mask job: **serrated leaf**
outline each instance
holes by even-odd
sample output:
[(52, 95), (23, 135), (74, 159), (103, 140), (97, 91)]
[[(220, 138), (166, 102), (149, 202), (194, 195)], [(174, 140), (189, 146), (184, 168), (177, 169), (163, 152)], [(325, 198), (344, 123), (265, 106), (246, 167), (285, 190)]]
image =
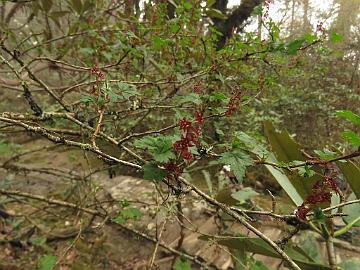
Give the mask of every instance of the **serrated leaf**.
[(118, 86), (121, 91), (121, 95), (126, 99), (129, 100), (131, 97), (138, 96), (141, 94), (138, 92), (136, 87), (130, 84), (125, 83), (121, 82), (117, 84), (119, 85)]
[(179, 104), (189, 103), (193, 103), (197, 105), (200, 105), (202, 102), (200, 95), (195, 93), (191, 93), (184, 96), (179, 97), (177, 101), (178, 101)]
[(38, 266), (37, 270), (52, 270), (55, 265), (56, 261), (56, 257), (52, 255), (48, 255), (44, 256), (39, 259)]
[(211, 18), (215, 18), (223, 20), (226, 20), (227, 18), (227, 16), (221, 12), (221, 11), (217, 9), (210, 8), (205, 11), (206, 15), (210, 17)]
[(358, 127), (360, 128), (360, 116), (356, 114), (351, 111), (347, 110), (336, 111), (336, 115), (346, 119), (350, 121)]
[(175, 158), (175, 155), (172, 150), (172, 145), (175, 140), (174, 137), (170, 136), (161, 136), (151, 137), (149, 136), (144, 138), (137, 140), (134, 142), (134, 146), (141, 148), (147, 149), (154, 158), (157, 161), (161, 163), (165, 163), (169, 161), (170, 160)]
[(243, 152), (236, 150), (235, 151), (223, 153), (218, 161), (221, 164), (226, 165), (230, 165), (232, 171), (237, 179), (238, 182), (241, 183), (245, 174), (246, 168), (251, 165), (253, 165), (253, 161), (249, 155)]
[(143, 176), (145, 180), (156, 180), (160, 181), (164, 179), (166, 177), (167, 173), (165, 170), (161, 169), (156, 165), (151, 163), (147, 163), (142, 167), (144, 174)]
[(351, 131), (345, 131), (341, 133), (342, 137), (352, 145), (358, 147), (360, 147), (360, 137), (358, 135)]

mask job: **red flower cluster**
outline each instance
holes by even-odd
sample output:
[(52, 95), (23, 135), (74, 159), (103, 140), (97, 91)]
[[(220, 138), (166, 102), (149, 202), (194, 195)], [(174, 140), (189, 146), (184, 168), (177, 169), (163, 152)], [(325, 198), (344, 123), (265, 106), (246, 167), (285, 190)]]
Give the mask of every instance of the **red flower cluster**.
[(105, 75), (104, 77), (104, 73), (99, 70), (95, 64), (91, 69), (91, 74), (96, 75), (97, 79), (98, 80), (100, 81), (104, 79)]
[(164, 166), (168, 173), (168, 177), (178, 178), (181, 174), (183, 172), (183, 168), (177, 164), (173, 162), (170, 162), (164, 165)]
[[(185, 118), (184, 118), (179, 121), (179, 126), (180, 128), (183, 132), (181, 139), (177, 141), (173, 144), (173, 149), (185, 160), (189, 160), (193, 159), (193, 156), (189, 150), (189, 147), (196, 146), (194, 145), (199, 145), (199, 137), (201, 134), (201, 132), (199, 128), (194, 127), (192, 123)], [(198, 125), (202, 125), (203, 123), (203, 118), (201, 113), (197, 111), (195, 114), (195, 120)]]
[(311, 211), (311, 209), (324, 202), (331, 202), (332, 192), (340, 193), (336, 183), (334, 179), (337, 175), (335, 167), (331, 164), (326, 164), (326, 171), (324, 179), (317, 181), (314, 185), (312, 191), (314, 192), (308, 196), (302, 205), (299, 206), (296, 213), (297, 218), (305, 220), (307, 213)]
[(235, 112), (240, 103), (241, 96), (241, 92), (240, 88), (237, 88), (230, 100), (227, 107), (227, 111), (225, 113), (226, 116), (229, 116)]
[(203, 92), (203, 90), (200, 83), (198, 82), (196, 83), (195, 83), (193, 88), (194, 92), (198, 94), (202, 94)]

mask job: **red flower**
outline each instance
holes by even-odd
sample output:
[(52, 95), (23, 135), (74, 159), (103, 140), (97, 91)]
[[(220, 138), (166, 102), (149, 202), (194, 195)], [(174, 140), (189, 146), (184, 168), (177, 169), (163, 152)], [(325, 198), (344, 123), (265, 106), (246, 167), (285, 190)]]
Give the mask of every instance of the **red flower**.
[(196, 123), (200, 124), (198, 125), (203, 125), (204, 121), (203, 117), (201, 112), (197, 111), (195, 113), (195, 119)]
[(299, 206), (296, 212), (296, 217), (299, 219), (305, 220), (306, 218), (307, 213), (311, 210), (305, 206), (304, 203), (303, 204)]
[(185, 118), (184, 118), (179, 121), (180, 130), (181, 128), (184, 132), (185, 131), (190, 127), (192, 126), (191, 123), (192, 122), (190, 122)]
[(92, 65), (94, 66), (91, 69), (91, 73), (92, 75), (96, 75), (97, 79), (98, 80), (100, 81), (104, 79), (105, 76), (104, 73), (99, 70), (96, 65)]
[(186, 150), (182, 152), (181, 155), (185, 160), (191, 160), (193, 157), (191, 153), (187, 150)]
[(202, 94), (203, 92), (203, 90), (199, 82), (197, 82), (194, 86), (193, 88), (194, 92), (198, 94)]

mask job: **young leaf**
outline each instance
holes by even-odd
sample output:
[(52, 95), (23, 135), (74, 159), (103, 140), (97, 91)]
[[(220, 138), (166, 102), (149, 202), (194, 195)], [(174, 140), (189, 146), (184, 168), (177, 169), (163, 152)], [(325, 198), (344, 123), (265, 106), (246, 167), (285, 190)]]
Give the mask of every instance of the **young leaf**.
[(132, 219), (138, 219), (144, 214), (137, 208), (127, 208), (125, 209), (120, 211), (119, 213), (123, 218)]

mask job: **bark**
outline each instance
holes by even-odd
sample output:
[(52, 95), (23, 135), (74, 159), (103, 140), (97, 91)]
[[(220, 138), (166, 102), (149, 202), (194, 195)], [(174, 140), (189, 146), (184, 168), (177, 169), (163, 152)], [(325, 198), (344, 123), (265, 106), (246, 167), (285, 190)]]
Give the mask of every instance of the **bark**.
[[(234, 29), (240, 26), (250, 17), (252, 12), (256, 6), (260, 5), (265, 0), (242, 0), (240, 6), (231, 13), (226, 20), (212, 19), (214, 23), (216, 30), (221, 33), (218, 40), (217, 47), (218, 50), (224, 47), (228, 39), (232, 37)], [(227, 6), (227, 0), (219, 0), (215, 3), (214, 8), (218, 9), (224, 12), (223, 8)]]

